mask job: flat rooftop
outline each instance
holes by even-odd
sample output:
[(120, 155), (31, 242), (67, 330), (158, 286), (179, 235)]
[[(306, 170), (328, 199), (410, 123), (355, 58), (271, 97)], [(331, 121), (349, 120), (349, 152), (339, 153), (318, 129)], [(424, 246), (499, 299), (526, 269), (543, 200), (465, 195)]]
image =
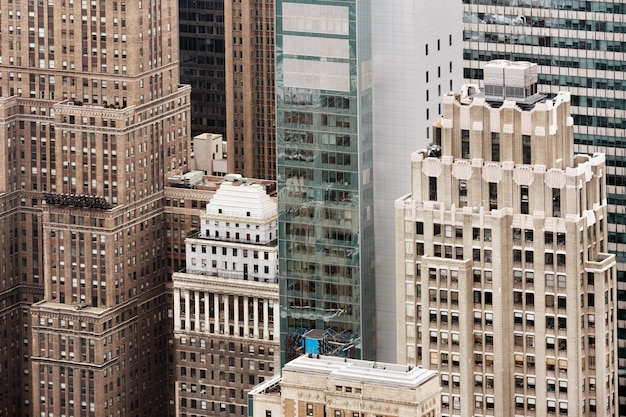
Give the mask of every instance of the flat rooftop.
[(293, 372), (319, 375), (339, 381), (353, 382), (408, 389), (416, 389), (426, 382), (437, 377), (437, 372), (411, 366), (344, 358), (339, 357), (315, 355), (303, 355), (287, 363), (283, 369), (283, 379), (286, 372)]

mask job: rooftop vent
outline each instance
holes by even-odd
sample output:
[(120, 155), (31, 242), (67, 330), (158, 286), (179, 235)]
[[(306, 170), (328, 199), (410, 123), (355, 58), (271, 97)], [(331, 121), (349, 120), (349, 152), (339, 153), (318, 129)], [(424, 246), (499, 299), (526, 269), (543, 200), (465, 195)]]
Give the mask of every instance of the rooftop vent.
[(495, 60), (488, 63), (484, 66), (484, 95), (487, 100), (506, 100), (524, 101), (537, 94), (538, 71), (537, 64), (523, 61), (517, 62), (513, 62), (506, 60)]

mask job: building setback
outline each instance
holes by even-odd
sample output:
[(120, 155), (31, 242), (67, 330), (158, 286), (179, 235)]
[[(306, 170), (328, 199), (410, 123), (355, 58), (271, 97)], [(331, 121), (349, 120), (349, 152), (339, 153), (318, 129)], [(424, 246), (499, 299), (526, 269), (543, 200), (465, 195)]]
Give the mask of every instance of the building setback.
[(607, 253), (607, 205), (604, 154), (588, 155), (573, 153), (573, 119), (570, 113), (571, 94), (562, 91), (551, 99), (537, 92), (537, 65), (524, 62), (495, 61), (485, 66), (484, 93), (475, 85), (465, 85), (460, 94), (447, 93), (443, 98), (443, 118), (433, 126), (435, 145), (412, 155), (412, 192), (396, 201), (397, 298), (404, 303), (398, 310), (399, 361), (440, 371), (442, 416), (592, 415), (617, 416), (617, 282), (615, 256)]
[(173, 275), (174, 307), (174, 358), (176, 370), (175, 407), (180, 417), (223, 413), (247, 415), (247, 393), (250, 388), (272, 376), (279, 367), (279, 322), (277, 268), (277, 219), (276, 202), (267, 195), (265, 187), (257, 183), (241, 183), (239, 177), (231, 175), (236, 181), (223, 181), (200, 219), (200, 230), (186, 239), (186, 269)]
[(439, 393), (440, 389), (436, 372), (409, 366), (316, 355), (303, 355), (286, 364), (281, 374), (254, 388), (248, 396), (251, 412), (247, 415), (257, 417), (303, 417), (308, 416), (321, 417), (325, 416), (346, 417), (372, 416), (401, 417), (434, 417), (440, 415)]
[(539, 66), (538, 82), (541, 90), (554, 94), (564, 88), (571, 92), (571, 103), (574, 126), (575, 152), (592, 155), (598, 151), (606, 155), (606, 175), (608, 208), (607, 227), (608, 231), (607, 250), (616, 255), (618, 274), (619, 341), (620, 405), (620, 415), (626, 415), (626, 279), (626, 191), (624, 150), (626, 146), (626, 82), (624, 75), (626, 56), (626, 5), (621, 2), (594, 0), (536, 0), (530, 1), (508, 0), (464, 0), (464, 78), (470, 81), (483, 79), (482, 70), (485, 62), (495, 59), (536, 62)]

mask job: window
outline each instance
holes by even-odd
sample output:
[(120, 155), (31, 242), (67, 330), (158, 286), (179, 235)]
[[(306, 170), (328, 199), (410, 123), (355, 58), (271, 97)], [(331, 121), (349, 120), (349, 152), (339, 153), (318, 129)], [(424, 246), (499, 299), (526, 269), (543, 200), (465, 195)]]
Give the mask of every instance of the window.
[(498, 208), (498, 198), (497, 183), (491, 183), (490, 181), (489, 186), (489, 208), (490, 210), (494, 210)]
[(520, 205), (521, 213), (524, 214), (529, 214), (529, 190), (528, 186), (520, 186)]
[(526, 250), (525, 253), (525, 262), (528, 264), (532, 264), (534, 260), (534, 252), (531, 250)]
[(306, 415), (309, 416), (313, 416), (313, 405), (309, 403), (307, 403), (306, 406)]
[(492, 132), (491, 135), (491, 153), (492, 161), (497, 162), (501, 161), (500, 160), (500, 137), (499, 132)]
[(429, 200), (432, 201), (437, 201), (437, 178), (435, 177), (429, 177)]
[(553, 217), (561, 217), (561, 191), (562, 190), (554, 188), (556, 189), (552, 189), (552, 213)]
[(459, 190), (459, 207), (463, 207), (467, 206), (467, 181), (465, 180), (459, 180), (458, 184)]
[(462, 149), (462, 153), (461, 157), (464, 159), (469, 159), (470, 157), (470, 134), (469, 130), (463, 129), (461, 131)]
[(531, 164), (531, 136), (529, 135), (522, 135), (523, 158), (523, 164)]
[(531, 229), (525, 229), (524, 232), (524, 236), (525, 242), (529, 243), (533, 242), (534, 236), (533, 230)]

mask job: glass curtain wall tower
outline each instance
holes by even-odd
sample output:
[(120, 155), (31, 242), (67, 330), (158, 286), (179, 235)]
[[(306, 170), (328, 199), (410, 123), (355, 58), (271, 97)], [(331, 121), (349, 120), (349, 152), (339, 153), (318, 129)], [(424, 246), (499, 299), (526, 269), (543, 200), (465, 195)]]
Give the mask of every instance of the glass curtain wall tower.
[(284, 363), (299, 354), (302, 334), (310, 330), (319, 330), (328, 343), (323, 353), (368, 358), (375, 357), (374, 334), (374, 282), (372, 153), (370, 31), (369, 0), (315, 1), (291, 1), (276, 2), (276, 84), (279, 206), (279, 253), (281, 326), (281, 359)]

